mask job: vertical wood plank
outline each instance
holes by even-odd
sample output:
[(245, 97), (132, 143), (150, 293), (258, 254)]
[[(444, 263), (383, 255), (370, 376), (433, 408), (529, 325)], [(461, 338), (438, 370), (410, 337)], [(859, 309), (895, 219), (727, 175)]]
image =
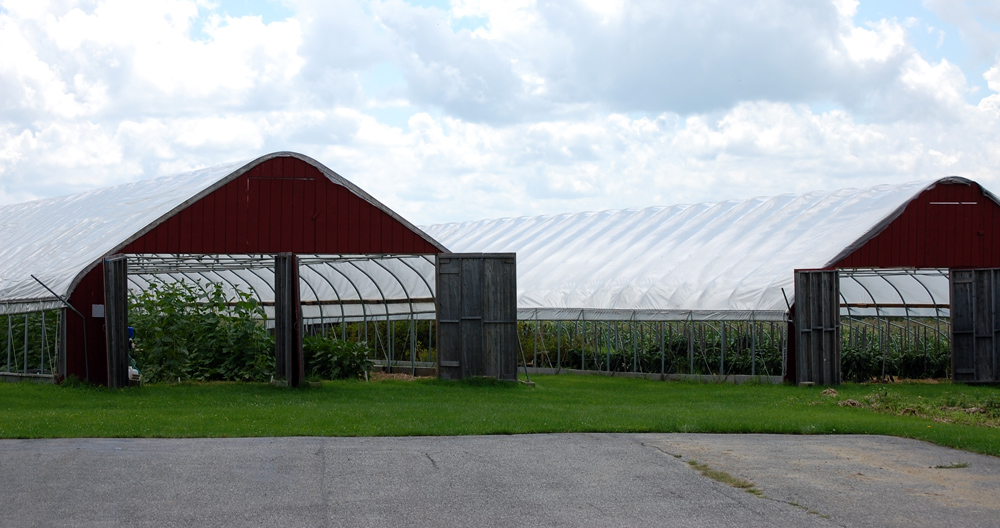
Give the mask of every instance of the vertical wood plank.
[(348, 221), (347, 225), (348, 233), (348, 244), (346, 249), (350, 253), (356, 254), (360, 252), (361, 228), (361, 200), (355, 195), (348, 193)]
[(201, 226), (203, 242), (203, 249), (199, 253), (211, 253), (216, 252), (216, 240), (218, 236), (215, 227), (217, 226), (218, 214), (217, 210), (218, 206), (216, 202), (215, 195), (209, 195), (199, 202), (203, 204), (202, 213), (202, 226)]
[(385, 215), (380, 211), (375, 208), (372, 208), (370, 217), (371, 227), (371, 245), (370, 252), (381, 252), (384, 245), (385, 236), (384, 232), (385, 228), (382, 220)]
[(349, 192), (342, 187), (337, 187), (337, 212), (335, 225), (337, 233), (337, 253), (341, 253), (345, 254), (350, 253), (349, 249), (350, 245), (349, 220), (350, 216), (349, 207)]
[(193, 223), (192, 208), (190, 207), (178, 213), (179, 232), (181, 239), (181, 244), (180, 244), (184, 251), (192, 251), (193, 241), (192, 241), (194, 229)]
[(312, 177), (307, 180), (303, 181), (304, 205), (304, 216), (305, 220), (303, 229), (304, 231), (303, 235), (304, 245), (302, 251), (311, 254), (316, 253), (317, 242), (317, 236), (316, 232), (317, 226), (317, 183), (316, 178)]
[(325, 176), (316, 176), (316, 201), (315, 242), (314, 253), (322, 253), (329, 248), (327, 227), (328, 223), (328, 190), (331, 185)]
[(305, 231), (307, 223), (307, 218), (311, 215), (306, 211), (305, 202), (305, 182), (297, 177), (289, 181), (292, 194), (292, 208), (291, 213), (288, 219), (292, 225), (292, 236), (290, 242), (290, 250), (297, 252), (304, 252), (305, 240)]
[(117, 255), (104, 260), (104, 301), (105, 311), (104, 322), (106, 343), (107, 379), (109, 388), (122, 388), (128, 386), (128, 359), (129, 355), (128, 334), (128, 305), (127, 260), (124, 255)]
[(224, 247), (226, 253), (236, 254), (241, 252), (240, 233), (240, 181), (237, 179), (228, 184), (219, 191), (224, 191), (226, 204), (226, 213), (224, 225), (226, 234)]
[(291, 251), (294, 243), (293, 230), (296, 213), (293, 188), (294, 167), (290, 158), (280, 158), (276, 182), (280, 187), (280, 217), (272, 219), (280, 225), (280, 238), (276, 243), (275, 251)]

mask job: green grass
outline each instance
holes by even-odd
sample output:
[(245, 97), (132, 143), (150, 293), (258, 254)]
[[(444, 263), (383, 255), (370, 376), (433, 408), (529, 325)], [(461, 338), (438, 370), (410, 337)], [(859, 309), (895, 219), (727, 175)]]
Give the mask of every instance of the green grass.
[(689, 460), (688, 464), (705, 476), (733, 487), (744, 490), (752, 494), (759, 496), (763, 496), (762, 492), (755, 487), (753, 483), (734, 476), (726, 472), (710, 468), (707, 464), (698, 463), (696, 460)]
[(936, 469), (958, 469), (965, 468), (969, 467), (969, 463), (962, 462), (960, 463), (955, 463), (944, 465), (939, 465), (933, 467)]
[[(940, 384), (898, 384), (891, 387), (847, 384), (837, 387), (838, 396), (822, 396), (822, 387), (711, 384), (565, 375), (532, 377), (535, 387), (484, 380), (453, 382), (434, 380), (361, 382), (357, 381), (324, 382), (319, 388), (287, 389), (265, 384), (240, 383), (166, 384), (118, 390), (100, 388), (0, 383), (0, 438), (98, 437), (373, 436), (500, 434), (558, 432), (677, 432), (821, 434), (878, 434), (913, 438), (1000, 457), (1000, 429), (987, 425), (948, 423), (947, 416), (923, 416), (910, 401), (934, 407), (991, 409), (1000, 396), (998, 388)], [(847, 399), (858, 401), (861, 407), (837, 405)]]

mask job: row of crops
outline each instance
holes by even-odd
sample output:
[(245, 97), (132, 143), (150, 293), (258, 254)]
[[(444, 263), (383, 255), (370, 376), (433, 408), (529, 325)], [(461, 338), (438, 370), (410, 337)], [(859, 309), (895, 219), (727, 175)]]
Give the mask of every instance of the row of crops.
[(912, 379), (951, 378), (950, 320), (945, 318), (892, 318), (888, 319), (843, 319), (841, 329), (842, 335), (841, 369), (843, 380), (860, 381), (876, 379), (889, 380), (896, 378)]
[[(542, 368), (589, 370), (593, 371), (724, 376), (783, 376), (786, 368), (787, 337), (784, 324), (772, 322), (720, 321), (716, 322), (683, 321), (679, 322), (564, 322), (532, 321), (519, 324), (520, 341), (526, 365)], [(842, 374), (845, 380), (948, 378), (951, 366), (948, 319), (846, 319), (842, 321)]]
[[(522, 321), (518, 326), (522, 365), (544, 369), (724, 376), (783, 376), (786, 369), (787, 337), (784, 324), (776, 322), (716, 321), (637, 322), (633, 321)], [(268, 380), (273, 374), (274, 339), (264, 322), (264, 310), (248, 293), (227, 293), (220, 286), (171, 284), (156, 284), (130, 298), (130, 324), (136, 329), (134, 360), (147, 381), (186, 380)], [(947, 378), (951, 368), (948, 320), (944, 319), (843, 319), (842, 373), (845, 380), (859, 381), (898, 378)], [(381, 321), (306, 325), (304, 343), (307, 376), (323, 379), (358, 375), (375, 363), (399, 367), (431, 366), (436, 362), (434, 321), (417, 320)], [(55, 364), (61, 312), (54, 311), (0, 317), (0, 338), (7, 348), (0, 354), (0, 372), (51, 373)]]
[(660, 373), (667, 374), (780, 376), (783, 371), (785, 340), (783, 325), (776, 323), (728, 322), (649, 322), (609, 321), (589, 322), (535, 321), (519, 323), (520, 344), (527, 364), (538, 368), (572, 369), (612, 372)]

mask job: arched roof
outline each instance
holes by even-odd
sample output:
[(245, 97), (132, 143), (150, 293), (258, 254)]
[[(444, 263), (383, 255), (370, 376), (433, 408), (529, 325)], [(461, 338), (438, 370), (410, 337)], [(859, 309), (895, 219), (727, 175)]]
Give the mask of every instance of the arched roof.
[[(963, 178), (948, 178), (937, 181), (761, 198), (739, 201), (503, 219), (425, 226), (424, 230), (455, 252), (517, 252), (518, 318), (607, 320), (612, 319), (664, 320), (692, 319), (783, 320), (790, 300), (794, 300), (793, 274), (796, 269), (830, 268), (882, 232), (922, 193), (941, 184), (972, 184)], [(924, 284), (913, 282), (914, 296), (927, 297)]]
[[(313, 159), (297, 153), (277, 152), (249, 161), (241, 161), (193, 171), (88, 191), (78, 194), (0, 207), (0, 313), (13, 313), (58, 308), (63, 305), (39, 281), (63, 298), (68, 297), (78, 282), (105, 257), (127, 249), (146, 248), (143, 252), (168, 253), (156, 243), (156, 232), (176, 222), (189, 208), (234, 182), (251, 171), (273, 161), (294, 160), (315, 168), (329, 183), (344, 189), (408, 230), (409, 234), (422, 241), (420, 250), (413, 253), (433, 253), (447, 251), (444, 247), (350, 182)], [(206, 245), (204, 254), (227, 253)], [(316, 253), (327, 253), (319, 243)]]

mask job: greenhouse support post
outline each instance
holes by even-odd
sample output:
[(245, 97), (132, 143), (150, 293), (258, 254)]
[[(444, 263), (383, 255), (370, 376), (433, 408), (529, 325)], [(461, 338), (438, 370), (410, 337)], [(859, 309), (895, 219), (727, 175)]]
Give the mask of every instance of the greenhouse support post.
[(47, 343), (46, 342), (46, 329), (45, 314), (44, 310), (41, 314), (41, 338), (40, 361), (40, 365), (39, 367), (40, 373), (44, 372), (45, 359), (46, 347)]
[(538, 343), (540, 330), (539, 327), (539, 321), (537, 311), (535, 313), (535, 327), (533, 337), (533, 361), (532, 363), (533, 367), (538, 368), (537, 358), (538, 356)]
[(690, 318), (686, 326), (687, 332), (688, 344), (689, 374), (694, 374), (694, 329), (693, 322)]
[(414, 324), (414, 318), (411, 311), (410, 318), (410, 329), (409, 333), (410, 347), (411, 371), (411, 375), (416, 376), (416, 340), (415, 336), (416, 330)]
[(7, 360), (6, 371), (11, 372), (10, 366), (13, 344), (12, 346), (13, 336), (11, 316), (7, 314), (8, 328), (7, 353)]
[(726, 376), (725, 367), (725, 358), (727, 346), (727, 332), (726, 330), (727, 326), (725, 321), (722, 321), (721, 325), (720, 340), (721, 338), (720, 349), (720, 376)]
[(562, 332), (562, 328), (561, 321), (557, 321), (557, 368), (561, 368), (562, 364), (561, 363), (561, 354)]
[(606, 372), (610, 372), (610, 353), (613, 345), (610, 341), (617, 333), (617, 324), (616, 326), (614, 335), (612, 336), (611, 325), (611, 321), (608, 324), (608, 335), (605, 341), (606, 359)]
[[(637, 341), (635, 335), (634, 321), (629, 320), (629, 336), (632, 341), (633, 361), (633, 372), (638, 372), (638, 361), (637, 363), (638, 356)], [(641, 325), (640, 327), (640, 333), (641, 331)]]
[(28, 316), (27, 312), (24, 316), (24, 338), (23, 355), (24, 359), (22, 365), (23, 373), (27, 375), (28, 365), (28, 337), (29, 323)]
[(661, 375), (665, 373), (665, 353), (664, 330), (664, 323), (661, 321), (659, 325), (660, 348), (661, 354)]

